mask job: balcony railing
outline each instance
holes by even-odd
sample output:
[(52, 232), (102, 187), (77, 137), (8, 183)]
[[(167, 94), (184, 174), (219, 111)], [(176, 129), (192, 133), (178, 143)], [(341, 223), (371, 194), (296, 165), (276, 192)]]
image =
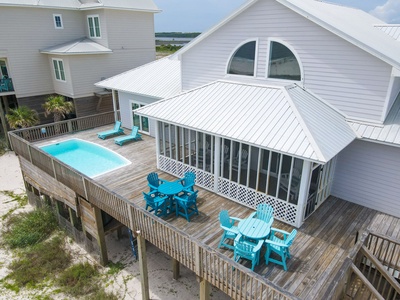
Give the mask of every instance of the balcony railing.
[(266, 299), (295, 300), (299, 298), (277, 286), (266, 278), (254, 272), (216, 251), (197, 239), (191, 237), (180, 229), (174, 227), (167, 222), (159, 218), (120, 195), (112, 191), (54, 158), (35, 146), (31, 142), (63, 134), (70, 133), (112, 123), (113, 119), (113, 112), (99, 115), (77, 119), (25, 129), (17, 130), (9, 133), (10, 138), (14, 151), (30, 163), (84, 197), (91, 203), (107, 213), (132, 230), (141, 232), (144, 238), (194, 272), (198, 276), (206, 280), (226, 293), (233, 299), (249, 300)]
[(12, 78), (2, 78), (4, 79), (0, 79), (0, 93), (7, 92), (13, 92), (14, 90), (13, 84), (12, 82)]

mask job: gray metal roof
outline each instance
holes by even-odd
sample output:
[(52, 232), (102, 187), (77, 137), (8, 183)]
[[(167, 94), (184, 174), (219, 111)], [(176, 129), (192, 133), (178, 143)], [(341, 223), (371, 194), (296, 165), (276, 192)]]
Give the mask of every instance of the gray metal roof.
[(95, 54), (113, 53), (112, 50), (101, 45), (87, 38), (83, 38), (76, 40), (65, 43), (40, 50), (40, 52), (46, 54), (69, 55)]
[(400, 146), (400, 94), (399, 94), (386, 119), (383, 125), (377, 124), (366, 124), (362, 122), (352, 121), (347, 121), (357, 133), (364, 139), (377, 142), (395, 146)]
[(357, 137), (341, 114), (312, 94), (297, 85), (286, 86), (274, 86), (226, 81), (217, 81), (168, 99), (164, 99), (136, 110), (138, 114), (191, 129), (226, 138), (263, 148), (321, 163), (326, 163)]
[(160, 99), (173, 96), (181, 92), (181, 82), (180, 61), (174, 58), (176, 56), (170, 56), (152, 62), (112, 77), (97, 83), (95, 85), (99, 87), (121, 91), (125, 92), (150, 96)]
[(55, 8), (77, 10), (85, 10), (103, 8), (113, 9), (128, 10), (132, 10), (152, 12), (158, 12), (160, 11), (153, 1), (154, 0), (0, 0), (0, 6), (23, 6), (28, 7), (51, 8)]

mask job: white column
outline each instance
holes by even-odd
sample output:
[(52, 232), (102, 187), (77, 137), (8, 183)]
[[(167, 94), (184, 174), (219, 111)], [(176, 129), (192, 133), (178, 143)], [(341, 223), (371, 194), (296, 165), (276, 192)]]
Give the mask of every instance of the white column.
[(296, 222), (295, 226), (298, 228), (303, 224), (304, 216), (304, 212), (306, 207), (308, 196), (309, 187), (311, 172), (312, 167), (312, 163), (309, 161), (303, 161), (303, 166), (300, 185), (299, 193), (299, 197), (298, 201), (297, 210)]
[(156, 127), (155, 133), (156, 145), (156, 155), (157, 167), (159, 170), (159, 164), (160, 146), (161, 146), (160, 143), (160, 121), (155, 121)]
[(221, 138), (219, 137), (215, 137), (214, 164), (214, 192), (218, 193), (218, 183), (220, 175), (220, 171), (221, 151)]
[(113, 108), (115, 121), (119, 120), (118, 119), (117, 109), (116, 98), (116, 91), (114, 90), (112, 90), (112, 94)]

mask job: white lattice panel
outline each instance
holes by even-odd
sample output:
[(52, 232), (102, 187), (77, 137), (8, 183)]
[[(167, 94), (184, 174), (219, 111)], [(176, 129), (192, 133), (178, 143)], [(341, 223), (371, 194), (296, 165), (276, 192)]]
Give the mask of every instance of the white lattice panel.
[(226, 197), (234, 201), (251, 208), (256, 209), (257, 205), (261, 203), (266, 203), (274, 207), (274, 217), (277, 219), (289, 224), (294, 225), (296, 221), (297, 211), (297, 206), (292, 204), (270, 196), (256, 191), (223, 178), (219, 178), (218, 183), (218, 194)]
[[(224, 178), (218, 178), (218, 194), (230, 199), (245, 206), (255, 209), (259, 203), (266, 203), (270, 205), (274, 208), (274, 217), (277, 219), (289, 224), (294, 225), (296, 221), (297, 211), (297, 206), (268, 195), (258, 192), (253, 189), (238, 184), (230, 181)], [(196, 175), (196, 184), (210, 191), (214, 191), (214, 175), (204, 171), (163, 156), (159, 156), (159, 161), (160, 169), (177, 177), (183, 177), (185, 172), (194, 172)]]
[(206, 189), (213, 191), (214, 189), (214, 175), (205, 171), (197, 169), (194, 167), (190, 166), (169, 158), (163, 156), (159, 156), (159, 163), (160, 169), (177, 177), (182, 178), (186, 172), (194, 172), (196, 175), (196, 185), (200, 186)]

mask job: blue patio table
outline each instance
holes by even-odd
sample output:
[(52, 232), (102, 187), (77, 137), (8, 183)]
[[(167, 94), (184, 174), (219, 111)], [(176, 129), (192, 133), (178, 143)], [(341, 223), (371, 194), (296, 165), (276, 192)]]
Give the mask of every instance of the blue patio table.
[(242, 235), (251, 239), (257, 240), (266, 238), (269, 234), (272, 225), (262, 220), (255, 218), (248, 218), (239, 222), (238, 227), (239, 231)]
[(164, 181), (163, 183), (159, 185), (158, 190), (159, 194), (160, 193), (168, 196), (169, 200), (169, 214), (173, 212), (172, 206), (173, 208), (174, 202), (174, 198), (173, 196), (178, 194), (183, 191), (183, 185), (179, 182), (175, 182), (177, 181), (172, 182)]

